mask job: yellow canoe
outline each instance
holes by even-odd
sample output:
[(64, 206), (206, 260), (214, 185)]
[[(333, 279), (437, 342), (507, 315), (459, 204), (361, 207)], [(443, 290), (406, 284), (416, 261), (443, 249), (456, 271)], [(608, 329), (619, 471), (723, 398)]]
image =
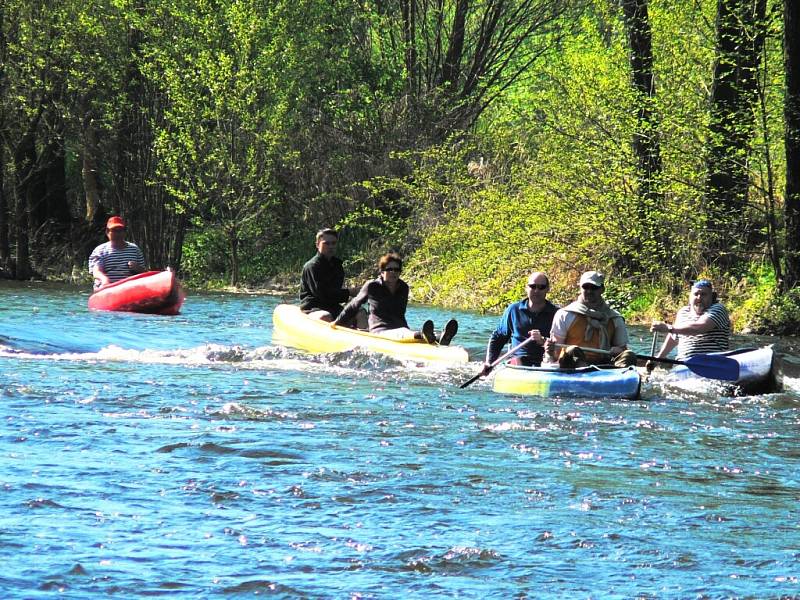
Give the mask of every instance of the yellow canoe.
[(310, 318), (295, 305), (281, 304), (273, 310), (273, 323), (272, 344), (288, 346), (312, 353), (346, 352), (355, 348), (361, 348), (373, 352), (387, 355), (400, 360), (412, 360), (433, 363), (466, 363), (470, 360), (467, 351), (461, 346), (442, 346), (430, 344), (423, 341), (396, 341), (366, 332), (343, 327), (331, 328), (329, 323)]

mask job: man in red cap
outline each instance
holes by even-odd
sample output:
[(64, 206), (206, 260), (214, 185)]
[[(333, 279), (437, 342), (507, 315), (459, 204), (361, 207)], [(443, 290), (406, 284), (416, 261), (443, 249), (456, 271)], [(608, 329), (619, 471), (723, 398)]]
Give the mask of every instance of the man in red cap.
[(125, 240), (126, 224), (120, 216), (112, 216), (107, 220), (106, 233), (109, 241), (96, 247), (89, 258), (89, 271), (95, 277), (94, 289), (97, 290), (106, 285), (145, 271), (143, 253), (137, 245)]

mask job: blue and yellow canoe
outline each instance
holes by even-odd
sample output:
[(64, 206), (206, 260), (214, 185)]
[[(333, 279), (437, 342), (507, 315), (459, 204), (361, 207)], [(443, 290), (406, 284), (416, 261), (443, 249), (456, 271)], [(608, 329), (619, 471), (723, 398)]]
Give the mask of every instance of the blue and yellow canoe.
[(497, 371), (494, 376), (493, 390), (499, 393), (531, 396), (554, 397), (621, 398), (635, 399), (639, 396), (641, 381), (639, 373), (635, 367), (625, 367), (621, 368), (592, 366), (575, 369), (566, 369), (535, 367), (508, 366)]

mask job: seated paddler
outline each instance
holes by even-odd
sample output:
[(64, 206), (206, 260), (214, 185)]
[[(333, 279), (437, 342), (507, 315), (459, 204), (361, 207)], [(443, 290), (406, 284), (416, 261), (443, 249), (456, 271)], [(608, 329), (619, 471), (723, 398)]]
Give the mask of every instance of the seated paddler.
[(98, 290), (105, 286), (145, 271), (145, 261), (142, 251), (136, 244), (126, 241), (126, 222), (119, 216), (113, 216), (108, 219), (105, 231), (108, 241), (96, 247), (91, 254), (88, 261), (89, 271), (94, 276), (94, 291)]
[[(550, 283), (546, 273), (535, 271), (529, 275), (526, 285), (526, 297), (507, 306), (496, 328), (491, 335), (487, 347), (485, 360), (481, 375), (486, 376), (492, 369), (492, 365), (499, 357), (504, 346), (510, 341), (511, 345), (518, 348), (508, 363), (513, 365), (532, 366), (540, 366), (543, 358), (545, 340), (550, 336), (552, 321), (559, 308), (547, 299)], [(529, 337), (533, 339), (520, 347)]]
[[(658, 320), (653, 322), (650, 331), (667, 335), (659, 351), (656, 355), (659, 359), (665, 357), (677, 346), (677, 359), (682, 361), (692, 356), (713, 352), (722, 352), (729, 349), (731, 332), (731, 324), (727, 308), (719, 301), (711, 280), (701, 279), (694, 282), (689, 293), (689, 302), (678, 311), (672, 325)], [(647, 369), (652, 370), (654, 363), (648, 360)]]
[[(340, 314), (343, 304), (358, 293), (359, 288), (345, 288), (345, 275), (342, 261), (336, 255), (339, 236), (337, 231), (326, 227), (317, 232), (315, 243), (317, 251), (314, 257), (307, 261), (302, 269), (299, 297), (301, 310), (313, 318), (329, 322), (333, 321)], [(367, 329), (367, 321), (365, 311), (356, 311), (348, 321), (341, 324), (362, 329)]]
[[(360, 310), (362, 305), (368, 304), (369, 308), (368, 326), (370, 332), (395, 340), (424, 340), (430, 343), (437, 343), (433, 322), (427, 319), (419, 331), (410, 329), (405, 317), (409, 295), (409, 286), (400, 278), (403, 262), (400, 256), (394, 253), (388, 253), (380, 257), (378, 264), (379, 275), (376, 279), (366, 282), (359, 292), (344, 308), (332, 323), (332, 328), (345, 323)], [(457, 322), (451, 319), (438, 341), (439, 345), (448, 345), (457, 331)]]
[[(574, 368), (591, 364), (608, 364), (612, 363), (616, 366), (629, 366), (636, 363), (635, 353), (627, 349), (629, 341), (626, 325), (623, 317), (619, 313), (608, 306), (603, 297), (605, 278), (601, 272), (589, 271), (582, 274), (579, 281), (580, 294), (574, 302), (558, 310), (554, 316), (549, 339), (545, 343), (545, 361), (552, 364), (556, 361), (561, 368)], [(595, 349), (607, 351), (602, 353), (594, 353), (589, 349)]]

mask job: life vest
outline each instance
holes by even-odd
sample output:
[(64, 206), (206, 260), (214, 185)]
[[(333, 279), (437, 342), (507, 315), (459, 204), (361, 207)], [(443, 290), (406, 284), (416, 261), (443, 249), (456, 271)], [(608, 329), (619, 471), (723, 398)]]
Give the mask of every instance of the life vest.
[[(598, 329), (592, 328), (591, 339), (586, 339), (585, 335), (588, 324), (586, 315), (575, 314), (575, 318), (568, 329), (566, 335), (564, 344), (569, 345), (573, 345), (587, 348), (609, 349), (600, 347), (600, 333)], [(591, 353), (586, 353), (586, 358), (588, 362), (595, 364), (608, 363), (609, 359), (608, 355)], [(607, 330), (607, 340), (614, 340), (615, 327), (613, 319), (609, 319), (606, 326)]]

